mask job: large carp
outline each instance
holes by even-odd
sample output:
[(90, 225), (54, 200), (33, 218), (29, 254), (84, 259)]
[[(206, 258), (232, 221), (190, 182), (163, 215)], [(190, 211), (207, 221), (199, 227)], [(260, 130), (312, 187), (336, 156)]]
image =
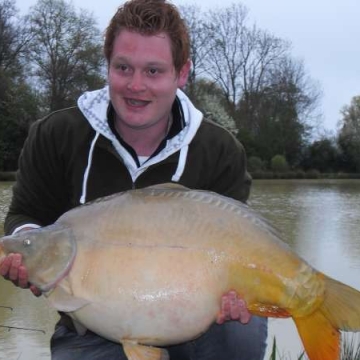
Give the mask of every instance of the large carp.
[(44, 291), (53, 308), (69, 313), (79, 329), (89, 329), (103, 337), (123, 344), (126, 355), (133, 360), (154, 360), (166, 358), (165, 351), (157, 346), (181, 343), (197, 337), (213, 323), (220, 308), (221, 295), (233, 289), (244, 298), (251, 313), (268, 317), (293, 317), (310, 360), (339, 360), (340, 330), (360, 331), (360, 292), (332, 279), (317, 271), (300, 258), (283, 242), (271, 226), (247, 206), (237, 201), (211, 192), (194, 190), (168, 184), (120, 193), (71, 210), (59, 218), (54, 225), (1, 238), (0, 243), (0, 258), (9, 253), (21, 253), (29, 273), (30, 281)]

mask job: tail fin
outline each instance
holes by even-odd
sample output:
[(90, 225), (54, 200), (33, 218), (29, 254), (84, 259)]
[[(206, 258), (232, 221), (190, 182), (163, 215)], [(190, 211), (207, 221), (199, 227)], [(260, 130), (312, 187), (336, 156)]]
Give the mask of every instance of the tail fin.
[(296, 325), (304, 346), (306, 352), (310, 360), (340, 360), (340, 332), (335, 328), (332, 325), (321, 312), (322, 311), (317, 310), (309, 316), (300, 318), (294, 318)]
[(324, 301), (321, 308), (322, 312), (335, 328), (345, 331), (357, 332), (360, 331), (360, 291), (328, 277), (325, 277), (326, 289), (326, 293)]
[(346, 285), (325, 276), (326, 287), (324, 300), (320, 307), (314, 312), (308, 316), (294, 318), (299, 333), (308, 356), (310, 360), (336, 360), (340, 359), (340, 330), (349, 331), (360, 331), (360, 292)]

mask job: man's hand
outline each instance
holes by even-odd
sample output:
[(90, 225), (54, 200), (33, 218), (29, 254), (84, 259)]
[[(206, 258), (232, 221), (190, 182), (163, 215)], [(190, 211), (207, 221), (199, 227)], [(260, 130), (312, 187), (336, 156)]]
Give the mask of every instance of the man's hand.
[(24, 289), (29, 288), (35, 296), (39, 297), (42, 293), (38, 288), (33, 285), (29, 284), (28, 279), (28, 273), (26, 267), (22, 263), (22, 254), (10, 254), (1, 261), (0, 266), (0, 273), (4, 278), (13, 282), (17, 286)]
[(230, 291), (222, 296), (221, 309), (217, 316), (216, 320), (217, 324), (222, 324), (226, 321), (231, 320), (239, 320), (242, 324), (246, 324), (251, 320), (251, 315), (247, 309), (246, 304), (244, 300), (238, 297), (238, 294), (234, 291)]

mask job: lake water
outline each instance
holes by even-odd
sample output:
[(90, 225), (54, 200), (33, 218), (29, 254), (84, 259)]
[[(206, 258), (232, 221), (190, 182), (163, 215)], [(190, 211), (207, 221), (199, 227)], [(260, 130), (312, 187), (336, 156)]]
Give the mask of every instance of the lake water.
[[(316, 181), (301, 180), (295, 181), (266, 180), (255, 181), (249, 203), (278, 228), (289, 245), (312, 265), (331, 276), (360, 290), (360, 180), (342, 180)], [(47, 304), (43, 298), (35, 298), (29, 291), (17, 289), (10, 283), (0, 279), (0, 306), (13, 306), (13, 311), (0, 307), (0, 324), (32, 330), (8, 329), (0, 328), (0, 359), (13, 360), (32, 360), (49, 359), (49, 339), (58, 316)], [(295, 359), (301, 353), (302, 349), (296, 330), (291, 320), (270, 319), (267, 360), (268, 359), (273, 337), (276, 336), (277, 342), (281, 357)], [(11, 196), (11, 183), (0, 183), (0, 223), (1, 227)]]

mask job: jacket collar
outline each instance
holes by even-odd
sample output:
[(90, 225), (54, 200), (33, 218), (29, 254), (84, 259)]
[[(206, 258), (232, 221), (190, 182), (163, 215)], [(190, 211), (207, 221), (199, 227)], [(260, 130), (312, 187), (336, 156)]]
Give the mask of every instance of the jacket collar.
[(177, 89), (177, 104), (178, 108), (181, 113), (181, 128), (173, 132), (171, 131), (162, 148), (158, 151), (153, 156), (140, 166), (129, 151), (119, 140), (111, 129), (108, 120), (108, 112), (110, 101), (109, 90), (108, 86), (98, 90), (84, 93), (78, 100), (78, 107), (96, 133), (89, 157), (87, 171), (91, 166), (93, 148), (100, 134), (110, 140), (117, 152), (123, 160), (131, 175), (133, 181), (150, 166), (163, 161), (176, 152), (180, 151), (178, 167), (173, 177), (173, 181), (179, 181), (186, 164), (188, 146), (196, 134), (199, 127), (202, 121), (203, 115), (200, 111), (196, 109), (189, 99), (181, 90)]
[[(182, 109), (178, 97), (176, 97), (172, 107), (172, 120), (171, 126), (168, 132), (157, 148), (154, 152), (149, 158), (151, 158), (155, 156), (159, 153), (166, 147), (167, 141), (176, 136), (179, 132), (183, 130), (185, 126)], [(134, 149), (130, 145), (126, 143), (118, 133), (115, 128), (115, 111), (110, 101), (108, 108), (107, 114), (108, 122), (110, 128), (112, 132), (123, 147), (132, 155), (137, 164), (140, 168), (140, 163), (137, 155)]]

